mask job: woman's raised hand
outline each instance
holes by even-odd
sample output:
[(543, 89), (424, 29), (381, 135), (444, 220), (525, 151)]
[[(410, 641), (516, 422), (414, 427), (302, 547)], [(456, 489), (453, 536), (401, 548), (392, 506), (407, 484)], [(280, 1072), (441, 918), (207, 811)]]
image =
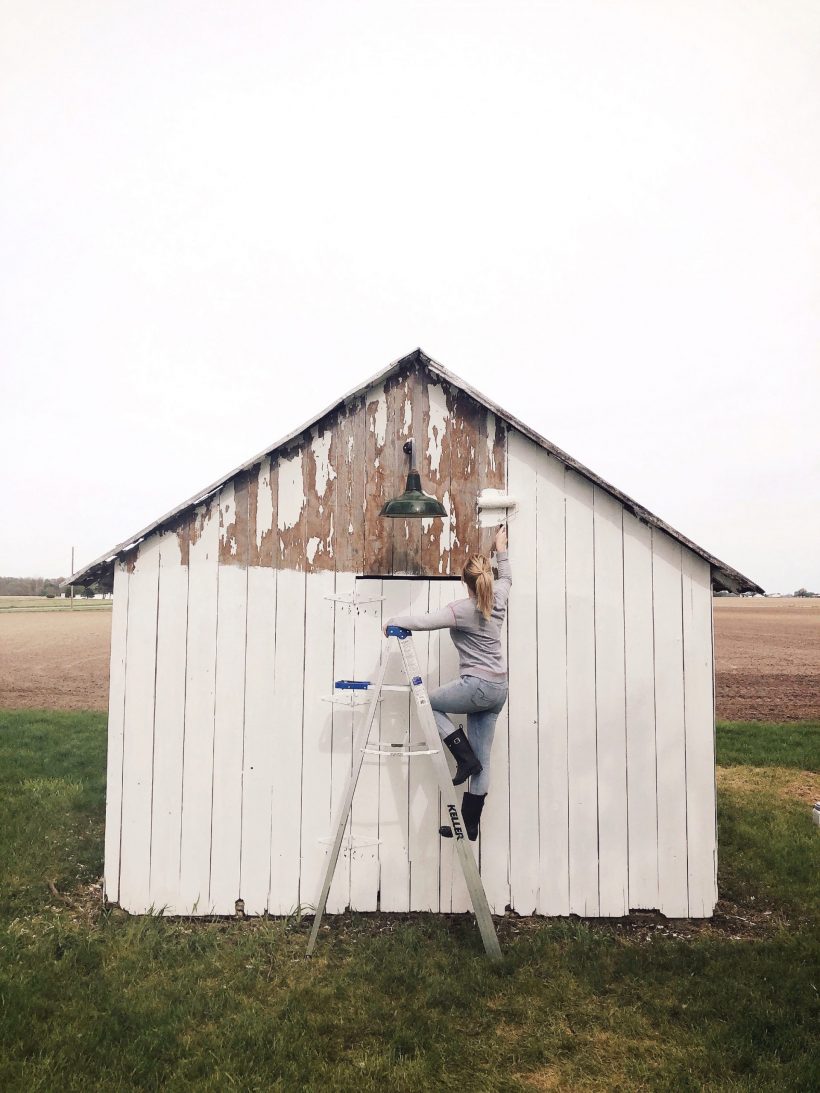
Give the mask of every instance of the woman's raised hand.
[(507, 537), (507, 533), (505, 525), (499, 525), (495, 537), (494, 545), (496, 552), (503, 552), (507, 550), (508, 541)]

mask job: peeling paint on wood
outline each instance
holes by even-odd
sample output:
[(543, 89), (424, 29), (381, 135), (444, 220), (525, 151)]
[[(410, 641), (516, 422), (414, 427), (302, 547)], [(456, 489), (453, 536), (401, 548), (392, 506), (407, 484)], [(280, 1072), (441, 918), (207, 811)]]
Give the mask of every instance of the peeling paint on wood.
[(157, 534), (161, 545), (161, 553), (160, 566), (164, 569), (171, 567), (178, 568), (182, 566), (182, 546), (178, 531), (170, 527), (162, 530)]
[(277, 568), (305, 570), (305, 526), (306, 492), (304, 478), (304, 463), (303, 452), (301, 448), (289, 456), (279, 460), (278, 465), (277, 526), (279, 546)]
[[(466, 556), (477, 549), (489, 553), (494, 532), (478, 530), (475, 505), (477, 493), (488, 485), (504, 489), (506, 432), (503, 421), (468, 395), (443, 383), (433, 382), (424, 371), (404, 370), (309, 430), (291, 450), (242, 472), (175, 525), (182, 565), (189, 564), (190, 550), (199, 540), (210, 518), (218, 519), (218, 553), (220, 564), (305, 570), (330, 570), (375, 574), (443, 575), (461, 572)], [(404, 490), (409, 461), (402, 444), (411, 437), (416, 443), (416, 455), (424, 490), (440, 499), (449, 513), (449, 519), (387, 520), (378, 515), (385, 501)], [(136, 563), (139, 547), (132, 550), (129, 565)]]
[(391, 484), (392, 451), (385, 445), (388, 422), (388, 401), (385, 387), (392, 387), (396, 380), (392, 378), (382, 387), (372, 389), (366, 399), (364, 465), (366, 478), (364, 504), (364, 572), (375, 574), (390, 574), (392, 564), (392, 521), (380, 519), (379, 513), (387, 498), (387, 491)]
[(305, 504), (305, 494), (303, 482), (303, 453), (301, 449), (279, 460), (279, 487), (277, 521), (277, 526), (280, 532), (292, 529), (301, 519)]
[(478, 478), (477, 454), (484, 416), (476, 402), (465, 393), (452, 389), (448, 394), (452, 434), (450, 472), (450, 487), (452, 536), (450, 568), (451, 573), (460, 574), (468, 557), (478, 549), (477, 511), (476, 506), (477, 495), (481, 487)]
[(427, 458), (425, 468), (429, 476), (439, 480), (444, 439), (449, 423), (449, 411), (442, 387), (425, 379), (423, 385), (427, 395), (424, 406), (424, 430), (427, 440), (426, 448)]
[[(278, 461), (267, 458), (261, 464), (257, 475), (254, 533), (250, 538), (251, 563), (269, 567), (274, 567), (274, 545), (276, 541), (278, 486)], [(249, 506), (253, 503), (249, 495)]]
[(179, 548), (179, 564), (184, 567), (188, 566), (189, 562), (190, 544), (190, 520), (187, 515), (178, 521), (168, 529), (169, 533), (175, 536), (177, 540)]
[[(449, 413), (442, 385), (432, 382), (425, 376), (422, 383), (422, 437), (418, 438), (420, 442), (420, 472), (425, 490), (435, 495), (449, 512), (450, 452), (448, 439)], [(422, 522), (420, 556), (420, 568), (423, 573), (437, 575), (446, 573), (449, 561), (450, 531), (449, 518), (435, 517)]]
[[(486, 417), (482, 423), (484, 434), (478, 444), (478, 476), (479, 492), (485, 488), (494, 488), (504, 490), (506, 486), (506, 431), (503, 421), (495, 416), (491, 411), (487, 411)], [(478, 551), (488, 557), (492, 551), (496, 528), (478, 528)]]
[(306, 498), (305, 525), (307, 568), (314, 570), (333, 570), (335, 566), (333, 541), (336, 500), (337, 472), (334, 465), (337, 459), (337, 449), (336, 430), (328, 424), (306, 445), (304, 466)]
[[(400, 436), (404, 397), (404, 380), (386, 385), (387, 413), (387, 424), (383, 463), (385, 468), (384, 491), (384, 502), (400, 494), (404, 490), (409, 459), (408, 455), (402, 451), (403, 440)], [(388, 573), (404, 572), (406, 565), (406, 531), (407, 521), (377, 517), (379, 524), (384, 525), (380, 531), (385, 540), (386, 557), (389, 563)]]
[(248, 527), (248, 509), (249, 493), (248, 476), (243, 473), (222, 489), (219, 496), (219, 560), (221, 564), (247, 566), (249, 542)]
[(330, 451), (333, 437), (332, 429), (328, 427), (313, 440), (311, 447), (315, 462), (315, 493), (321, 505), (329, 482), (336, 478), (336, 472), (332, 462)]
[(337, 437), (335, 448), (338, 453), (336, 461), (337, 477), (336, 484), (336, 512), (334, 528), (335, 548), (335, 562), (337, 571), (363, 573), (364, 551), (364, 530), (362, 509), (365, 489), (364, 448), (365, 424), (365, 406), (362, 400), (349, 406), (337, 419), (335, 426)]

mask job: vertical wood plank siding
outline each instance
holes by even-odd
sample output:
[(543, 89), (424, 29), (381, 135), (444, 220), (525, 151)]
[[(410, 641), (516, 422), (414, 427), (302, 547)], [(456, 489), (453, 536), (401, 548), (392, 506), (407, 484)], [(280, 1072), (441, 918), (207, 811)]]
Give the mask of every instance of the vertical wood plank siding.
[(120, 892), (119, 887), (123, 766), (123, 738), (126, 695), (126, 660), (129, 587), (130, 573), (124, 562), (117, 561), (114, 571), (114, 599), (112, 613), (107, 761), (106, 766), (106, 806), (104, 852), (104, 888), (106, 900), (119, 903)]
[[(528, 499), (510, 528), (510, 543), (515, 561), (514, 578), (508, 606), (509, 650), (508, 665), (509, 687), (509, 740), (510, 830), (509, 839), (511, 903), (520, 914), (531, 915), (536, 910), (539, 869), (539, 717), (537, 599), (537, 448), (520, 434), (512, 432), (509, 437), (509, 491), (514, 496)], [(493, 781), (504, 773), (493, 764)], [(488, 796), (487, 806), (493, 802)]]
[[(155, 537), (141, 545), (129, 580), (128, 623), (131, 639), (127, 649), (125, 672), (126, 698), (123, 737), (123, 762), (120, 883), (120, 901), (140, 913), (147, 911), (150, 904), (150, 824), (152, 789), (157, 623), (160, 539)], [(129, 693), (135, 700), (129, 701)]]
[(684, 549), (682, 563), (684, 683), (684, 700), (686, 735), (686, 770), (689, 915), (695, 917), (710, 916), (717, 899), (716, 801), (712, 631), (712, 595), (709, 564)]
[(537, 912), (543, 915), (569, 915), (569, 795), (566, 650), (566, 527), (565, 466), (541, 449), (538, 455), (536, 511), (536, 534), (537, 658), (539, 712), (539, 846), (540, 860)]
[(155, 910), (164, 909), (166, 913), (177, 913), (179, 909), (180, 844), (182, 797), (182, 766), (185, 714), (186, 651), (188, 620), (188, 567), (180, 564), (182, 553), (178, 536), (187, 537), (188, 527), (162, 534), (160, 541), (160, 557), (154, 730), (151, 832), (150, 904)]
[[(493, 530), (476, 528), (476, 495), (483, 487), (508, 488), (522, 503), (509, 532), (514, 576), (506, 633), (511, 697), (496, 725), (490, 790), (475, 851), (494, 912), (620, 916), (635, 908), (656, 908), (671, 916), (710, 916), (717, 898), (710, 566), (664, 533), (640, 522), (614, 498), (507, 425), (474, 399), (419, 370), (397, 373), (225, 486), (172, 526), (147, 538), (114, 571), (104, 889), (108, 898), (135, 912), (233, 914), (239, 899), (249, 914), (285, 914), (314, 904), (335, 814), (350, 770), (354, 728), (362, 714), (327, 702), (335, 678), (372, 678), (382, 649), (381, 624), (392, 614), (432, 610), (464, 593), (457, 580), (381, 580), (396, 575), (457, 578), (469, 553), (490, 548)], [(327, 909), (467, 911), (470, 902), (449, 841), (439, 839), (440, 794), (424, 760), (367, 757), (363, 767), (349, 830)], [(379, 519), (382, 503), (403, 490), (408, 464), (402, 443), (415, 437), (423, 488), (444, 501), (450, 516), (417, 522)], [(431, 689), (457, 675), (457, 656), (446, 632), (432, 632), (415, 639)], [(408, 695), (391, 694), (382, 705), (372, 738), (394, 743), (418, 734)], [(327, 597), (357, 593), (386, 599), (356, 606)]]

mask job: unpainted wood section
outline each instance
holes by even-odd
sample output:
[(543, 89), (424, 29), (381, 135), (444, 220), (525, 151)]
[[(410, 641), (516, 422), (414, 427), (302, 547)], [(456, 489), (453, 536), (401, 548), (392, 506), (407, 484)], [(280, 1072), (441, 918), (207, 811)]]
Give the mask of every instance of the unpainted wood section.
[[(365, 714), (340, 705), (332, 705), (330, 820), (322, 835), (328, 837), (336, 835), (334, 827), (352, 769), (352, 753), (354, 733), (358, 718)], [(349, 602), (338, 600), (334, 603), (333, 646), (333, 680), (354, 679), (354, 657), (356, 608)], [(340, 852), (330, 889), (326, 909), (328, 913), (341, 913), (349, 906), (351, 854), (345, 841)], [(339, 570), (336, 575), (336, 596), (352, 596), (357, 583), (353, 573)], [(350, 501), (342, 499), (342, 483), (340, 482), (337, 498), (337, 512), (349, 511)], [(331, 843), (324, 841), (321, 866), (324, 870)], [(350, 818), (347, 822), (346, 839), (350, 832)], [(315, 901), (320, 889), (317, 883), (316, 896), (307, 896)]]
[(304, 469), (306, 498), (305, 522), (306, 568), (308, 572), (333, 571), (336, 565), (334, 540), (335, 536), (336, 498), (338, 451), (338, 432), (326, 421), (314, 428), (306, 445)]
[[(419, 761), (392, 757), (379, 757), (379, 828), (380, 910), (401, 912), (410, 910), (410, 880), (408, 814), (409, 798), (408, 767)], [(409, 731), (411, 697), (409, 693), (384, 691), (380, 711), (380, 745), (404, 745)], [(392, 617), (411, 614), (414, 610), (411, 595), (416, 582), (391, 580), (383, 582), (382, 622)], [(391, 654), (385, 676), (385, 684), (407, 685), (407, 681), (397, 643), (384, 641)], [(427, 608), (419, 606), (419, 614)]]
[(307, 504), (305, 478), (306, 453), (304, 445), (281, 456), (277, 462), (277, 529), (278, 551), (274, 548), (277, 568), (299, 571), (304, 571), (306, 563), (305, 525)]
[(601, 916), (620, 916), (628, 914), (628, 843), (624, 651), (623, 556), (622, 506), (599, 487), (593, 487), (595, 560), (595, 684), (597, 719), (599, 834), (599, 884)]
[[(478, 411), (480, 418), (478, 430), (476, 494), (487, 488), (505, 489), (505, 459), (507, 432), (504, 422), (490, 411), (479, 406)], [(477, 540), (477, 551), (489, 558), (493, 547), (496, 528), (476, 528)]]
[[(383, 502), (403, 492), (406, 481), (408, 458), (397, 443), (398, 417), (398, 404), (400, 397), (399, 376), (385, 384), (386, 424), (385, 444), (382, 453), (377, 458), (384, 470), (384, 487)], [(377, 516), (375, 532), (384, 542), (385, 557), (387, 561), (387, 568), (380, 570), (368, 570), (368, 572), (381, 572), (386, 575), (394, 572), (397, 538), (403, 545), (406, 521)], [(403, 546), (399, 545), (399, 553), (403, 552)]]
[[(415, 392), (421, 388), (417, 373), (403, 375), (400, 382), (388, 388), (388, 435), (393, 437), (393, 466), (391, 483), (387, 486), (391, 498), (403, 492), (410, 463), (409, 457), (403, 450), (404, 443), (411, 438), (416, 439), (417, 452), (420, 438), (415, 438), (415, 425), (414, 404), (416, 400)], [(383, 521), (392, 524), (392, 540), (393, 544), (391, 570), (392, 574), (412, 574), (420, 571), (421, 533), (420, 519), (404, 520), (395, 519)], [(426, 488), (422, 481), (422, 489)]]
[(335, 488), (334, 554), (337, 573), (362, 573), (364, 561), (364, 447), (365, 419), (363, 402), (349, 407), (337, 416), (334, 427), (335, 437), (333, 447), (337, 455), (335, 466), (336, 473)]
[(585, 917), (599, 915), (598, 866), (599, 861), (597, 785), (598, 777), (596, 726), (593, 513), (592, 485), (568, 469), (565, 479), (566, 502), (567, 662), (569, 817), (570, 912)]
[[(378, 910), (379, 872), (378, 838), (379, 826), (379, 761), (377, 756), (365, 754), (352, 807), (351, 833), (356, 844), (351, 853), (351, 882), (350, 903), (352, 910), (373, 911)], [(382, 605), (379, 601), (359, 605), (355, 621), (354, 679), (376, 681), (382, 653)], [(357, 582), (360, 595), (377, 597), (382, 595), (382, 580), (361, 580)], [(369, 740), (378, 741), (380, 733), (380, 714), (377, 710)], [(356, 714), (356, 731), (360, 726), (360, 721), (367, 713), (363, 706)]]
[(299, 903), (300, 846), (302, 763), (303, 694), (305, 663), (305, 574), (294, 569), (281, 568), (277, 577), (276, 649), (273, 711), (270, 742), (274, 757), (272, 771), (271, 848), (270, 889), (268, 907), (270, 914), (283, 915), (294, 913)]
[(306, 574), (304, 680), (304, 705), (302, 739), (301, 835), (300, 906), (315, 908), (316, 893), (320, 888), (326, 861), (325, 845), (320, 841), (331, 833), (333, 705), (326, 700), (333, 695), (334, 639), (334, 603), (328, 597), (334, 594), (335, 574), (331, 571), (322, 570)]
[(143, 913), (149, 908), (150, 828), (153, 757), (158, 585), (159, 581), (159, 536), (156, 534), (139, 545), (129, 583), (128, 614), (128, 640), (126, 653), (125, 710), (124, 722), (121, 850), (119, 903), (131, 913)]
[(539, 712), (537, 602), (537, 483), (538, 449), (534, 443), (515, 430), (509, 434), (508, 462), (509, 490), (519, 501), (512, 555), (516, 562), (508, 605), (509, 675), (509, 698), (510, 862), (511, 904), (520, 915), (532, 915), (536, 910), (539, 871)]
[(709, 564), (685, 548), (682, 553), (684, 688), (686, 744), (686, 779), (689, 917), (712, 917), (717, 898), (716, 875), (715, 763), (714, 744), (714, 711), (712, 687), (712, 596)]
[(658, 819), (658, 853), (659, 909), (669, 917), (686, 917), (688, 910), (686, 747), (684, 712), (683, 647), (683, 631), (681, 585), (681, 544), (656, 529), (653, 533), (653, 593)]
[[(541, 449), (538, 456), (536, 552), (539, 715), (539, 837), (540, 854), (538, 912), (552, 917), (569, 915), (568, 744), (567, 731), (566, 616), (565, 465)], [(517, 541), (517, 522), (511, 526), (511, 537)]]
[(186, 654), (188, 616), (188, 566), (183, 565), (178, 533), (170, 529), (160, 533), (159, 584), (152, 790), (150, 883), (149, 902), (153, 908), (166, 914), (179, 914), (180, 833), (181, 827), (183, 751), (185, 710)]
[(186, 675), (179, 897), (179, 907), (183, 914), (207, 914), (210, 870), (215, 680), (217, 625), (219, 524), (218, 497), (213, 497), (197, 508), (192, 526), (189, 559), (188, 624), (186, 646)]
[(624, 582), (624, 633), (625, 655), (628, 817), (629, 837), (629, 909), (658, 909), (657, 778), (656, 766), (652, 580), (652, 530), (624, 509), (623, 516)]
[(248, 558), (249, 565), (273, 568), (278, 561), (279, 551), (277, 531), (278, 481), (278, 463), (267, 456), (252, 474), (249, 481)]
[[(405, 398), (399, 410), (399, 422), (401, 429), (398, 447), (402, 447), (405, 440), (412, 437), (416, 442), (417, 461), (426, 442), (423, 430), (423, 377), (420, 371), (414, 371), (408, 377)], [(418, 520), (405, 521), (407, 554), (404, 572), (413, 575), (423, 575), (422, 556), (422, 521)], [(422, 478), (422, 487), (427, 493), (431, 492), (428, 484)], [(398, 571), (394, 563), (394, 573)]]
[[(450, 483), (451, 442), (450, 412), (444, 390), (440, 384), (431, 382), (426, 373), (421, 378), (422, 410), (422, 429), (417, 437), (420, 474), (424, 491), (434, 494), (447, 510), (451, 514)], [(449, 564), (451, 533), (450, 514), (446, 517), (434, 517), (420, 521), (420, 568), (422, 573), (433, 576), (450, 573)]]
[(113, 903), (119, 902), (119, 881), (123, 760), (123, 743), (125, 698), (128, 607), (130, 574), (121, 560), (114, 563), (114, 579), (111, 638), (109, 704), (106, 776), (105, 834), (104, 849), (104, 887), (106, 899)]
[(364, 534), (364, 573), (383, 575), (391, 573), (392, 559), (392, 520), (382, 519), (379, 515), (393, 485), (392, 476), (395, 454), (393, 438), (388, 436), (388, 390), (396, 385), (393, 377), (384, 384), (370, 389), (365, 399), (365, 436), (364, 457), (365, 485)]
[(277, 596), (277, 572), (270, 563), (250, 567), (248, 573), (243, 775), (242, 780), (242, 829), (240, 871), (240, 894), (248, 914), (262, 914), (267, 910), (270, 885), (272, 792), (274, 770), (279, 764), (275, 751), (274, 732)]
[(460, 575), (469, 556), (477, 551), (479, 542), (476, 500), (478, 492), (483, 485), (479, 480), (478, 471), (479, 450), (487, 443), (482, 437), (486, 422), (485, 409), (463, 392), (452, 388), (448, 395), (448, 404), (450, 408), (451, 448), (450, 471), (450, 494), (452, 510), (452, 528), (450, 572)]
[(221, 565), (234, 565), (246, 567), (248, 563), (249, 549), (248, 511), (249, 505), (249, 481), (247, 473), (243, 473), (228, 482), (219, 493), (219, 560)]
[[(407, 769), (408, 791), (408, 852), (410, 864), (410, 910), (438, 911), (439, 902), (439, 790), (433, 764), (428, 757), (409, 760)], [(428, 693), (431, 689), (430, 668), (432, 655), (436, 663), (435, 687), (438, 685), (438, 652), (431, 653), (436, 641), (449, 639), (446, 631), (419, 631), (414, 634), (414, 643)], [(430, 603), (436, 587), (443, 582), (414, 581), (411, 585), (410, 610), (412, 614), (423, 614), (431, 610)], [(424, 742), (425, 738), (412, 699), (408, 694), (410, 712), (410, 741), (415, 744)]]
[(180, 555), (180, 564), (184, 567), (188, 567), (192, 531), (195, 525), (195, 509), (183, 514), (169, 525), (166, 531), (170, 534), (174, 534), (177, 538)]

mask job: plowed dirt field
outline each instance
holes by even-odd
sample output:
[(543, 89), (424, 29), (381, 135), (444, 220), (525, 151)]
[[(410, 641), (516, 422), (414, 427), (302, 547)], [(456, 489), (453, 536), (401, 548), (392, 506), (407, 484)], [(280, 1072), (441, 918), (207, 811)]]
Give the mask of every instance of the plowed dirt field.
[[(716, 651), (717, 714), (719, 719), (788, 721), (820, 717), (820, 599), (745, 599), (719, 598), (714, 600)], [(41, 611), (0, 613), (0, 708), (107, 709), (111, 610), (102, 609), (90, 611)]]
[(719, 598), (713, 600), (716, 655), (717, 717), (722, 720), (777, 721), (820, 719), (820, 599)]

